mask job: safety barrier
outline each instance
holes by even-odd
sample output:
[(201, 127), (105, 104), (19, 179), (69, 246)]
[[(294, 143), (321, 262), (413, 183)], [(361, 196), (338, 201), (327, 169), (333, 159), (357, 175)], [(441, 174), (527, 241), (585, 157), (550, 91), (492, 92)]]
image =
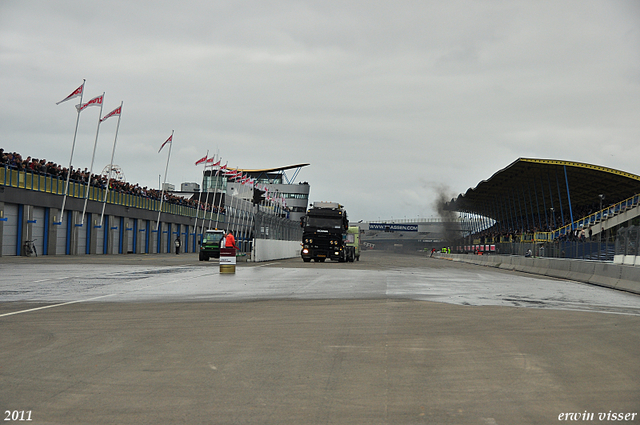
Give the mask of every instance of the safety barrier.
[(640, 294), (640, 267), (635, 267), (602, 262), (567, 259), (545, 258), (530, 258), (519, 256), (493, 255), (484, 256), (461, 254), (438, 254), (439, 258), (479, 265), (494, 267), (507, 270), (523, 272), (577, 281), (626, 291)]
[(300, 256), (301, 244), (299, 241), (291, 241), (267, 239), (256, 239), (254, 243), (252, 255), (252, 261), (257, 262), (269, 261), (278, 259), (293, 258)]

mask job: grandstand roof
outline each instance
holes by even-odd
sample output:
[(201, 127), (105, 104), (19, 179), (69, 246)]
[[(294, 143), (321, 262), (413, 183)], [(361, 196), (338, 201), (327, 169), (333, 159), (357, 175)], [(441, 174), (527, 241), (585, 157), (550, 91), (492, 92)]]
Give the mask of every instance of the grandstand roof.
[(471, 212), (499, 220), (501, 216), (512, 214), (517, 217), (543, 214), (552, 207), (558, 212), (563, 208), (567, 213), (570, 196), (572, 210), (598, 205), (600, 201), (599, 194), (605, 195), (605, 205), (624, 200), (640, 192), (640, 176), (606, 167), (577, 162), (545, 159), (520, 158), (515, 161), (486, 180), (481, 181), (477, 186), (447, 203), (446, 209), (450, 210)]
[(301, 168), (309, 165), (311, 164), (305, 163), (303, 164), (298, 164), (280, 167), (275, 168), (263, 169), (237, 169), (245, 173), (268, 173), (288, 170), (291, 169)]
[[(254, 178), (267, 178), (271, 179), (274, 175), (282, 176), (282, 179), (286, 180), (287, 184), (291, 184), (297, 176), (301, 168), (310, 165), (309, 163), (300, 163), (302, 164), (297, 164), (272, 168), (260, 169), (252, 169), (234, 168), (228, 167), (228, 171), (239, 171), (248, 175)], [(290, 180), (284, 171), (293, 169), (296, 170)], [(218, 171), (214, 170), (207, 170), (203, 173), (206, 175), (212, 175)]]

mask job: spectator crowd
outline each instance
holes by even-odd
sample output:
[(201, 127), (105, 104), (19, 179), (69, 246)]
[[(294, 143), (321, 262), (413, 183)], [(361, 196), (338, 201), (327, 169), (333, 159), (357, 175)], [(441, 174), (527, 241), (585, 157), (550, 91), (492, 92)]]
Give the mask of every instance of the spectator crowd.
[[(92, 174), (86, 168), (82, 169), (71, 167), (69, 181), (86, 185), (90, 180), (90, 185), (98, 188), (105, 189), (109, 183), (109, 191), (138, 196), (154, 200), (160, 200), (162, 191), (154, 189), (113, 179), (109, 181), (108, 176)], [(0, 147), (0, 167), (56, 178), (66, 181), (69, 174), (69, 169), (53, 162), (28, 156), (25, 160), (18, 152), (7, 153)], [(201, 209), (209, 212), (218, 213), (218, 206), (205, 202), (199, 202), (195, 197), (187, 198), (164, 192), (164, 202)], [(220, 213), (224, 213), (224, 208), (220, 208)]]

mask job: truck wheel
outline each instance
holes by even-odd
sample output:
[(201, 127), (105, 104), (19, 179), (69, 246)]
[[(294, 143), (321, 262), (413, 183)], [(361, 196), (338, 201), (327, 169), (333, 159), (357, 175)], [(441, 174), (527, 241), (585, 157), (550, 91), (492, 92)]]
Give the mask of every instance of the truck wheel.
[(202, 252), (199, 252), (199, 261), (204, 261), (204, 256)]
[(309, 258), (303, 258), (303, 261), (307, 263), (311, 261), (311, 259)]

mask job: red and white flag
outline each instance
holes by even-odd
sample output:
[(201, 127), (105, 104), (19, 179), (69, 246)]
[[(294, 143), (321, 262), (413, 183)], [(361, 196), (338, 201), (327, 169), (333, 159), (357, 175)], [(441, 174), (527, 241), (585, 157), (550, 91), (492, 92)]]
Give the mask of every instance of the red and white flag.
[(221, 160), (216, 161), (218, 162), (213, 163), (215, 159), (214, 159), (215, 157), (207, 161), (207, 163), (211, 162), (211, 164), (208, 164), (209, 166), (214, 167), (219, 166), (221, 161)]
[(93, 106), (101, 106), (103, 102), (103, 100), (104, 94), (99, 96), (98, 96), (85, 103), (81, 105), (75, 105), (79, 112), (80, 112), (86, 108), (86, 107)]
[(171, 135), (161, 146), (158, 152), (159, 154), (160, 152), (164, 147), (167, 143), (171, 143), (172, 141), (172, 136), (174, 135)]
[(195, 164), (196, 166), (205, 162), (208, 162), (208, 154), (206, 155), (202, 158), (195, 162)]
[(120, 116), (121, 114), (121, 110), (122, 106), (120, 106), (118, 107), (109, 113), (104, 116), (100, 121), (101, 122), (102, 122), (111, 117), (116, 116)]
[(71, 99), (82, 95), (84, 86), (84, 81), (83, 84), (79, 87), (77, 89), (64, 99), (56, 103), (56, 105), (60, 105), (59, 104)]

